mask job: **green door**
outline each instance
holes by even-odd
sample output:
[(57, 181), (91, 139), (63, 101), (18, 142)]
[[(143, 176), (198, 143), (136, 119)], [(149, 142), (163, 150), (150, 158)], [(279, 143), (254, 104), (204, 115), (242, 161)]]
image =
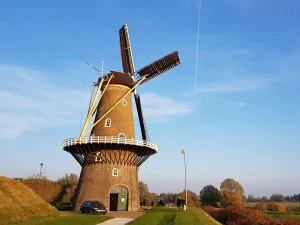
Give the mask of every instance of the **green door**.
[(124, 194), (124, 192), (120, 192), (118, 195), (118, 205), (117, 210), (120, 211), (126, 211), (127, 209), (127, 195), (126, 191)]

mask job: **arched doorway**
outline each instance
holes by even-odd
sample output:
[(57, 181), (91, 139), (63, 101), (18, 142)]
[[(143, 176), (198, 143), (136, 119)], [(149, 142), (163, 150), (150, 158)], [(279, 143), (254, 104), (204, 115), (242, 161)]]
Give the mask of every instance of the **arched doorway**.
[(120, 186), (116, 186), (112, 188), (110, 192), (110, 211), (127, 211), (128, 209), (128, 190), (126, 187)]

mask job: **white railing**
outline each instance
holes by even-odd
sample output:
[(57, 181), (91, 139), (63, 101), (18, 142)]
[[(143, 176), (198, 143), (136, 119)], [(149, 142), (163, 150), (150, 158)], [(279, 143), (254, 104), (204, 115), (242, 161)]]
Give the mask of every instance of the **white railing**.
[(148, 147), (155, 150), (157, 153), (158, 149), (158, 145), (154, 144), (150, 142), (141, 140), (124, 138), (120, 137), (106, 136), (89, 136), (85, 137), (78, 137), (67, 139), (64, 140), (63, 144), (63, 148), (70, 146), (72, 146), (78, 144), (86, 144), (101, 143), (120, 144), (125, 144), (130, 145), (143, 146)]

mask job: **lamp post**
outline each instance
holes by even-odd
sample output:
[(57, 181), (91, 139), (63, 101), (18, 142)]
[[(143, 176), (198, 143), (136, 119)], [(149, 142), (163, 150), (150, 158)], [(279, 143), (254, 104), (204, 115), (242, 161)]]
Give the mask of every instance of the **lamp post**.
[(42, 174), (42, 170), (43, 164), (42, 162), (40, 165), (40, 172), (39, 175), (41, 179)]
[(185, 190), (186, 194), (185, 192), (186, 198), (185, 196), (186, 208), (187, 206), (187, 193), (186, 178), (186, 159), (185, 161), (186, 150), (184, 149), (182, 149), (182, 154), (184, 155), (184, 159), (185, 173)]

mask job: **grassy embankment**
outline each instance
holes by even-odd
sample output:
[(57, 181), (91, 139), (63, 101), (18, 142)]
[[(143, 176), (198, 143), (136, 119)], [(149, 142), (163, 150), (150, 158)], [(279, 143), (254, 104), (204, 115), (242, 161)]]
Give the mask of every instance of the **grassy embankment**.
[(66, 224), (71, 224), (75, 225), (80, 224), (93, 225), (109, 219), (111, 217), (101, 216), (97, 216), (83, 215), (72, 213), (61, 213), (41, 198), (32, 190), (23, 184), (19, 181), (0, 176), (0, 225), (15, 224), (46, 225), (55, 224), (53, 225)]
[(172, 208), (166, 208), (158, 207), (150, 210), (144, 215), (129, 223), (128, 225), (179, 225), (183, 224), (188, 225), (196, 225), (200, 224), (211, 225), (218, 225), (219, 223), (212, 218), (203, 211), (201, 209), (193, 208), (189, 208), (187, 212), (181, 211), (177, 211), (176, 209)]

